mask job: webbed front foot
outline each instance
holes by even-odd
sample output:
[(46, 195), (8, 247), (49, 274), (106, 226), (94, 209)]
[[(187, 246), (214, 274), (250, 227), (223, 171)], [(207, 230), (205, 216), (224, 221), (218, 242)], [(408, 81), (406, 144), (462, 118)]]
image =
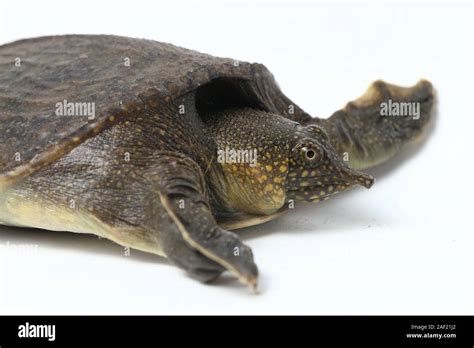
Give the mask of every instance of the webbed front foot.
[[(206, 194), (201, 170), (193, 161), (186, 157), (178, 154), (169, 154), (160, 158), (154, 169), (148, 171), (147, 178), (157, 190), (157, 198), (150, 203), (149, 215), (151, 219), (148, 223), (156, 229), (157, 236), (166, 256), (178, 266), (187, 271), (190, 276), (204, 282), (209, 282), (217, 278), (223, 271), (228, 270), (243, 283), (255, 288), (257, 287), (258, 270), (253, 258), (253, 254), (250, 248), (243, 243), (236, 234), (225, 230), (218, 226), (210, 207)], [(152, 211), (158, 207), (164, 213), (159, 214)]]

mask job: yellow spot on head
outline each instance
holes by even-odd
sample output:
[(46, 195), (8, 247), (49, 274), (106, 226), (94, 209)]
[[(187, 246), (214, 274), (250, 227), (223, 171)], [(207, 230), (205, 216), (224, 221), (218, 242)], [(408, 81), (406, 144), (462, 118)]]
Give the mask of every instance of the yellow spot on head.
[(300, 176), (305, 177), (309, 176), (308, 175), (308, 171), (307, 170), (303, 170), (302, 175)]
[(279, 168), (280, 172), (282, 172), (282, 173), (287, 171), (287, 166), (285, 165), (281, 165)]
[(273, 170), (273, 166), (271, 165), (266, 165), (265, 167), (268, 172), (269, 170), (269, 172)]
[(268, 178), (264, 175), (260, 176), (258, 176), (257, 179), (259, 183), (264, 183), (267, 179)]
[(252, 168), (250, 171), (252, 172), (250, 173), (256, 174), (260, 174), (260, 170), (256, 168)]

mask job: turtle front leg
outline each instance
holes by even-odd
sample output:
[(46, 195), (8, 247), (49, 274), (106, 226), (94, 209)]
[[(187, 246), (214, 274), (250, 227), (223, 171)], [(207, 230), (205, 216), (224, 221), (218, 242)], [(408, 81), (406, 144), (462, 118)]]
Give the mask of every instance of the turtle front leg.
[[(150, 227), (155, 228), (159, 236), (160, 243), (166, 256), (178, 266), (184, 269), (193, 277), (203, 281), (215, 280), (222, 271), (227, 270), (236, 276), (241, 282), (256, 288), (258, 271), (253, 259), (253, 255), (251, 249), (240, 241), (239, 237), (235, 234), (219, 227), (212, 213), (206, 193), (205, 181), (200, 168), (194, 161), (177, 153), (169, 153), (160, 156), (156, 163), (146, 171), (145, 177), (156, 190), (155, 199), (150, 202), (147, 210)], [(163, 210), (167, 213), (165, 217), (159, 212)]]
[[(243, 282), (252, 286), (256, 286), (258, 272), (250, 249), (239, 240), (238, 236), (219, 227), (212, 213), (206, 193), (206, 184), (200, 168), (194, 161), (181, 154), (172, 152), (144, 153), (139, 156), (132, 156), (130, 161), (123, 161), (121, 155), (129, 148), (118, 148), (111, 152), (99, 153), (93, 144), (80, 146), (67, 156), (18, 184), (7, 192), (6, 204), (0, 206), (10, 217), (9, 224), (61, 231), (92, 233), (109, 239), (123, 246), (166, 257), (179, 267), (187, 271), (190, 276), (203, 282), (215, 280), (224, 270), (229, 270)], [(104, 158), (99, 161), (77, 161), (78, 158), (95, 158), (103, 154)], [(28, 214), (17, 215), (7, 213), (22, 209)]]

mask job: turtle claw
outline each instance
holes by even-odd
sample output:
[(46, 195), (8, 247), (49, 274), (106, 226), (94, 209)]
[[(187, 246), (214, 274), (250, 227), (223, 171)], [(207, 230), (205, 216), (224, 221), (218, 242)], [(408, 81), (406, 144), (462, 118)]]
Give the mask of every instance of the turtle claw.
[(257, 278), (255, 278), (254, 281), (250, 282), (249, 285), (250, 286), (253, 293), (254, 294), (259, 294), (259, 292)]

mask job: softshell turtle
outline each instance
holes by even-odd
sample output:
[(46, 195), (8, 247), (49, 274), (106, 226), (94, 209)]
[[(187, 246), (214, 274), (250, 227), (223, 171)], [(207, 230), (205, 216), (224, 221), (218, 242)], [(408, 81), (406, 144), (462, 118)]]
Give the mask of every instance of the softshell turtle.
[[(374, 177), (358, 171), (386, 161), (419, 135), (430, 118), (433, 101), (432, 85), (424, 79), (408, 89), (378, 81), (373, 83), (364, 95), (326, 119), (312, 118), (281, 92), (272, 75), (265, 66), (211, 56), (161, 42), (113, 36), (70, 35), (37, 38), (18, 41), (0, 46), (0, 224), (95, 234), (128, 247), (164, 256), (198, 280), (208, 283), (227, 269), (244, 283), (256, 287), (258, 274), (252, 252), (231, 229), (262, 223), (276, 217), (295, 201), (318, 202), (358, 184), (370, 188)], [(414, 108), (407, 115), (400, 114), (409, 106)]]

